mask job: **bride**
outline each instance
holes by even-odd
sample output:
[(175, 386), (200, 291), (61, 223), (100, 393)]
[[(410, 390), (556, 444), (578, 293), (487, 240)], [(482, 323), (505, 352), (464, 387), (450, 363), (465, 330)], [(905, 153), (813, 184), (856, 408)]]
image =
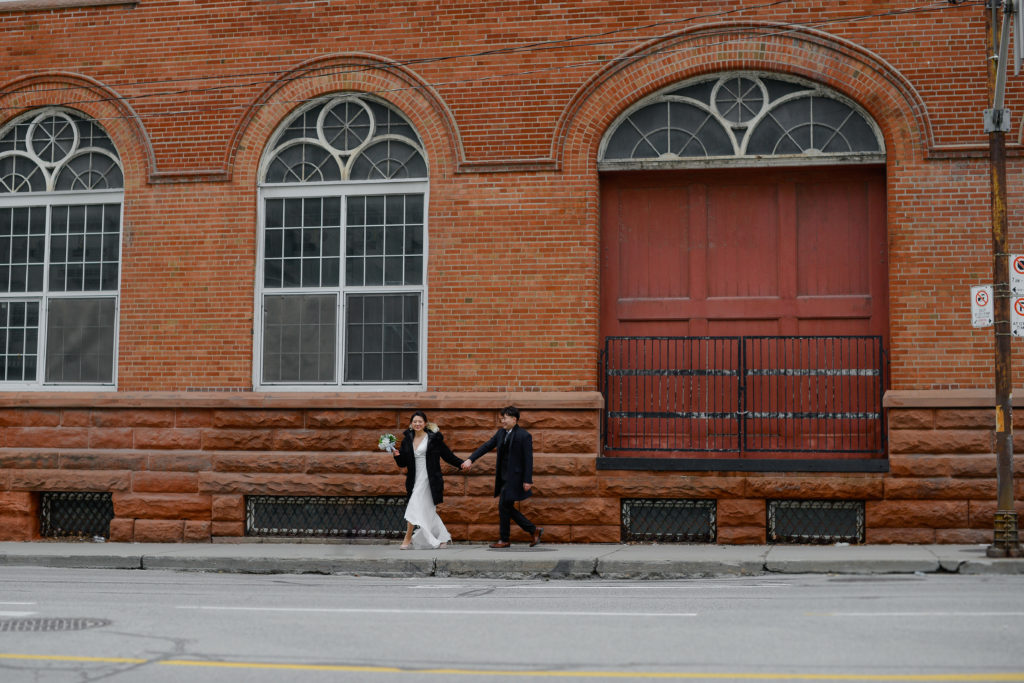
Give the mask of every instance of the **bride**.
[(428, 422), (427, 417), (421, 410), (412, 414), (409, 428), (405, 431), (399, 448), (391, 451), (399, 468), (406, 468), (406, 489), (409, 497), (404, 517), (407, 522), (406, 535), (400, 547), (404, 550), (413, 547), (420, 549), (444, 547), (452, 538), (436, 511), (435, 506), (443, 501), (443, 479), (440, 466), (440, 458), (458, 468), (464, 461), (454, 455), (444, 441), (443, 436), (436, 425)]

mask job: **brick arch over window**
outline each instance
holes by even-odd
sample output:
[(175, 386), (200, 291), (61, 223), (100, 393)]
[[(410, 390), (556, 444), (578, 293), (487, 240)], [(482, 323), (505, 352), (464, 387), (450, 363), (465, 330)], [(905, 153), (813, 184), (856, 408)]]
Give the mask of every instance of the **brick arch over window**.
[(230, 174), (238, 173), (237, 180), (243, 184), (254, 183), (260, 167), (260, 158), (281, 121), (299, 105), (324, 96), (343, 92), (368, 94), (390, 104), (407, 118), (420, 136), (434, 178), (452, 174), (464, 157), (459, 130), (451, 113), (438, 94), (419, 75), (405, 67), (373, 55), (352, 54), (330, 56), (309, 61), (284, 74), (255, 99), (236, 129), (229, 151), (228, 169)]
[(38, 74), (0, 84), (0, 110), (13, 114), (2, 118), (1, 125), (29, 111), (58, 105), (75, 110), (99, 122), (117, 150), (124, 174), (124, 185), (127, 192), (149, 181), (157, 171), (155, 157), (150, 138), (142, 122), (129, 103), (115, 91), (98, 81), (81, 75), (60, 72)]
[(696, 27), (650, 43), (612, 60), (609, 66), (582, 86), (563, 112), (553, 142), (553, 155), (567, 173), (595, 173), (602, 136), (624, 111), (642, 99), (676, 83), (700, 76), (733, 71), (755, 71), (800, 77), (826, 86), (857, 103), (878, 125), (889, 157), (922, 158), (933, 145), (932, 129), (922, 98), (904, 77), (883, 60), (859, 46), (821, 32), (771, 24), (720, 25)]

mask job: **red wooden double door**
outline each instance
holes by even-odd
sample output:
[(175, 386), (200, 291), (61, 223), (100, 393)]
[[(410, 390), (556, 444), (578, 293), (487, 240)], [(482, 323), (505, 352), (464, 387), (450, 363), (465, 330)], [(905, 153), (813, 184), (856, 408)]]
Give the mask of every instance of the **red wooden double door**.
[[(847, 393), (880, 393), (881, 375), (864, 380), (876, 358), (864, 358), (860, 347), (841, 349), (835, 341), (783, 342), (798, 337), (877, 335), (885, 345), (888, 325), (884, 169), (877, 167), (819, 167), (796, 169), (746, 169), (615, 173), (602, 176), (601, 337), (767, 337), (773, 348), (762, 352), (749, 341), (744, 350), (727, 341), (688, 342), (686, 348), (651, 342), (622, 342), (612, 350), (610, 388), (621, 395), (608, 397), (610, 425), (623, 450), (745, 451), (755, 443), (771, 452), (865, 452), (863, 436), (877, 444), (879, 424), (862, 408), (878, 396), (848, 398)], [(826, 421), (772, 420), (777, 414), (816, 412), (826, 415)], [(739, 409), (746, 413), (744, 442), (740, 443), (735, 416), (725, 415)], [(748, 366), (746, 376), (728, 372), (741, 352)], [(800, 396), (813, 393), (814, 407)], [(786, 342), (800, 347), (786, 352)], [(745, 396), (737, 398), (740, 383)]]

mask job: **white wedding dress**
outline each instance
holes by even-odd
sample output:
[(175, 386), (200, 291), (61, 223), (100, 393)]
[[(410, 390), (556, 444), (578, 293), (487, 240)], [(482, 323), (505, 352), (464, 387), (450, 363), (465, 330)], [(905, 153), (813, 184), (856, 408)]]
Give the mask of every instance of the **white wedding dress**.
[(426, 452), (428, 439), (424, 436), (418, 447), (414, 448), (415, 464), (415, 481), (413, 490), (409, 498), (405, 514), (405, 520), (418, 527), (412, 537), (413, 548), (418, 549), (438, 548), (441, 544), (450, 542), (452, 538), (436, 511), (431, 492), (426, 467)]

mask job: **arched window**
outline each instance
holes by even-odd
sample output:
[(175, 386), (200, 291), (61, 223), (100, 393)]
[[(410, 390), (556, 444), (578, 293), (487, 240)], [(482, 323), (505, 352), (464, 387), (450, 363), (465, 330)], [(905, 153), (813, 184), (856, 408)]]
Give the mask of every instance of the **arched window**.
[(390, 105), (366, 95), (348, 94), (317, 99), (285, 119), (268, 146), (261, 168), (260, 207), (261, 238), (256, 309), (258, 337), (253, 385), (262, 388), (334, 388), (357, 385), (360, 389), (423, 388), (424, 378), (427, 162), (421, 141), (409, 121)]
[(759, 73), (743, 72), (699, 78), (670, 87), (636, 104), (616, 120), (603, 140), (599, 157), (602, 169), (713, 166), (738, 164), (849, 163), (878, 163), (884, 161), (884, 144), (879, 130), (870, 117), (855, 104), (824, 86), (799, 79)]
[(27, 113), (0, 129), (0, 389), (59, 387), (114, 387), (116, 376), (115, 354), (119, 297), (123, 172), (118, 154), (107, 132), (94, 120), (78, 112), (62, 108), (47, 108)]

